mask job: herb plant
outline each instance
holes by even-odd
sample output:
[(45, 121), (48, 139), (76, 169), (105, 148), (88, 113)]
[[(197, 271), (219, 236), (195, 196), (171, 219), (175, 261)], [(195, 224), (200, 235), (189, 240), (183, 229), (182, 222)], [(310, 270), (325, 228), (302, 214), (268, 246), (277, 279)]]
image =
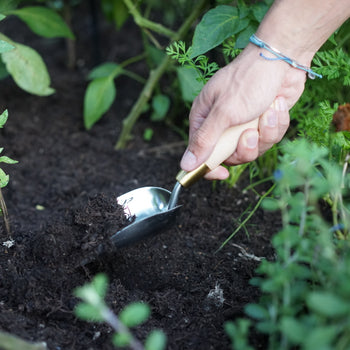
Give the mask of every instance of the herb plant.
[[(329, 149), (301, 138), (293, 142), (287, 142), (282, 148), (283, 156), (274, 175), (275, 183), (274, 198), (265, 199), (264, 206), (267, 210), (280, 210), (282, 218), (282, 228), (272, 241), (276, 256), (273, 261), (264, 260), (257, 269), (258, 277), (252, 279), (252, 283), (261, 290), (262, 295), (258, 303), (246, 306), (246, 312), (249, 318), (227, 323), (225, 327), (233, 342), (233, 348), (237, 350), (252, 349), (249, 343), (249, 328), (266, 335), (268, 345), (267, 349), (346, 349), (350, 347), (348, 310), (350, 310), (349, 285), (350, 249), (349, 232), (350, 212), (349, 193), (350, 175), (343, 171), (344, 166), (330, 155)], [(335, 208), (326, 207), (330, 197), (332, 203), (337, 203)], [(327, 215), (327, 210), (336, 213), (332, 216)]]
[(161, 350), (165, 349), (166, 343), (166, 337), (163, 332), (159, 330), (155, 330), (150, 333), (147, 338), (144, 345), (137, 339), (133, 335), (130, 328), (137, 326), (146, 321), (149, 317), (150, 313), (150, 309), (147, 304), (139, 302), (132, 303), (128, 305), (120, 312), (118, 316), (114, 314), (112, 310), (107, 306), (104, 300), (107, 292), (108, 282), (106, 275), (102, 274), (97, 274), (92, 281), (92, 282), (76, 289), (74, 294), (84, 301), (76, 305), (75, 313), (78, 317), (84, 320), (98, 322), (105, 322), (110, 325), (115, 332), (112, 339), (113, 343), (116, 347), (123, 347), (128, 346), (134, 350)]

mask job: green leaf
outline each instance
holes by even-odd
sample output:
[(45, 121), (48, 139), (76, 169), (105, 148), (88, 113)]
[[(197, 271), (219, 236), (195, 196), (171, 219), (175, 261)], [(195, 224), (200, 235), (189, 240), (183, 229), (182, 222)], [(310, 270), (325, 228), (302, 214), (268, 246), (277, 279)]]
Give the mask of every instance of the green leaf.
[(132, 338), (130, 333), (114, 333), (112, 339), (112, 343), (117, 347), (125, 347), (129, 345)]
[(115, 63), (111, 62), (107, 62), (103, 64), (102, 64), (97, 67), (95, 67), (89, 74), (87, 79), (91, 80), (99, 78), (111, 76), (114, 78), (118, 75), (123, 71), (123, 68), (119, 65)]
[(119, 317), (120, 320), (125, 326), (130, 327), (134, 327), (142, 323), (147, 320), (150, 314), (150, 308), (147, 304), (139, 302), (135, 302), (128, 305), (120, 312)]
[(261, 306), (257, 304), (248, 304), (245, 309), (245, 312), (251, 317), (260, 320), (264, 319), (268, 317), (268, 312)]
[(10, 51), (14, 49), (15, 47), (6, 41), (0, 40), (0, 53), (2, 53)]
[(153, 330), (148, 336), (145, 343), (145, 350), (163, 350), (166, 348), (166, 344), (167, 340), (166, 335), (160, 330)]
[(154, 132), (152, 128), (147, 128), (144, 130), (143, 137), (145, 141), (150, 141), (152, 139)]
[(307, 335), (308, 330), (303, 323), (302, 323), (295, 319), (291, 317), (283, 317), (281, 321), (281, 330), (283, 334), (287, 336), (290, 341), (294, 344), (301, 344)]
[(182, 97), (184, 101), (192, 103), (194, 99), (199, 93), (203, 87), (204, 83), (197, 80), (199, 75), (196, 69), (191, 67), (177, 67), (176, 70), (180, 85)]
[(8, 164), (15, 164), (19, 162), (17, 161), (12, 159), (6, 156), (1, 156), (0, 158), (0, 162), (2, 162)]
[(107, 19), (115, 23), (117, 29), (120, 29), (123, 25), (129, 16), (130, 14), (127, 7), (125, 5), (123, 0), (102, 0), (101, 5), (102, 5), (102, 9)]
[[(95, 289), (97, 293), (100, 297), (102, 299), (104, 299), (107, 291), (108, 285), (108, 279), (106, 275), (102, 273), (98, 273), (94, 278), (92, 282), (92, 284)], [(0, 158), (1, 160), (1, 156)]]
[(267, 210), (271, 211), (275, 211), (279, 209), (279, 202), (275, 198), (267, 197), (269, 198), (265, 198), (262, 202), (262, 207)]
[(159, 95), (154, 96), (152, 100), (152, 105), (153, 111), (151, 116), (151, 120), (154, 121), (160, 121), (164, 119), (169, 109), (170, 104), (170, 100), (168, 96), (161, 94), (157, 94)]
[(103, 318), (96, 308), (96, 307), (86, 303), (80, 303), (75, 307), (74, 311), (75, 315), (79, 318), (83, 320), (94, 322), (99, 322), (103, 321)]
[(240, 19), (238, 9), (235, 7), (224, 5), (220, 5), (215, 8), (207, 12), (203, 17), (201, 21), (196, 27), (193, 39), (192, 46), (191, 58), (197, 57), (198, 55), (203, 54), (222, 43), (227, 38), (239, 32), (247, 26), (249, 22), (249, 19)]
[(2, 188), (6, 186), (8, 184), (9, 180), (9, 175), (7, 175), (0, 167), (0, 188)]
[(252, 11), (255, 18), (259, 23), (261, 22), (266, 13), (269, 8), (269, 6), (263, 3), (257, 3), (253, 6), (252, 7)]
[(33, 49), (27, 46), (18, 43), (14, 43), (15, 49), (2, 54), (2, 58), (7, 70), (19, 87), (28, 92), (40, 96), (44, 96), (51, 95), (55, 90), (50, 87), (50, 77), (45, 64), (40, 55)]
[(241, 49), (245, 48), (249, 41), (250, 36), (256, 32), (257, 26), (257, 25), (252, 24), (250, 25), (249, 25), (237, 35), (237, 36), (234, 48), (237, 49)]
[(309, 295), (307, 299), (307, 305), (313, 310), (325, 316), (333, 317), (347, 315), (350, 310), (350, 304), (334, 294), (329, 292), (323, 292), (314, 292)]
[(39, 35), (47, 38), (64, 37), (74, 39), (74, 35), (69, 28), (62, 18), (54, 11), (48, 8), (39, 6), (33, 7), (28, 6), (20, 9), (13, 10), (8, 12), (8, 14), (16, 15), (28, 25), (33, 32)]
[(0, 21), (4, 19), (5, 17), (6, 19), (6, 16), (0, 13)]
[[(7, 122), (8, 116), (8, 112), (6, 109), (0, 116), (0, 128), (2, 128), (5, 124)], [(0, 152), (1, 154), (1, 150)]]
[(334, 339), (339, 332), (339, 328), (336, 324), (334, 326), (330, 324), (330, 325), (318, 327), (311, 329), (307, 336), (304, 340), (303, 349), (307, 350), (324, 349), (335, 349), (331, 345)]
[(87, 88), (84, 99), (84, 122), (86, 129), (90, 129), (102, 116), (102, 115), (108, 111), (114, 101), (116, 97), (116, 90), (113, 79), (109, 77), (104, 77), (98, 78), (90, 82)]

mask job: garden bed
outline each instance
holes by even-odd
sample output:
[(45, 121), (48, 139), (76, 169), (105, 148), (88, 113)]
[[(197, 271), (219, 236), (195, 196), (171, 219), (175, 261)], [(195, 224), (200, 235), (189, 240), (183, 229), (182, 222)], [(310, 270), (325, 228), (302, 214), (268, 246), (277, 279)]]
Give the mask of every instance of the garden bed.
[[(257, 301), (259, 291), (248, 283), (262, 257), (272, 259), (273, 253), (269, 239), (277, 231), (278, 219), (271, 213), (258, 209), (246, 226), (247, 231), (242, 230), (220, 251), (216, 252), (221, 243), (233, 232), (245, 210), (253, 209), (258, 199), (254, 192), (242, 190), (249, 184), (248, 179), (241, 179), (237, 187), (231, 188), (221, 183), (216, 184), (203, 180), (180, 194), (181, 212), (174, 227), (156, 236), (81, 266), (80, 262), (97, 239), (114, 232), (113, 203), (117, 196), (135, 188), (143, 186), (159, 186), (172, 190), (185, 144), (181, 137), (164, 124), (154, 124), (145, 116), (136, 126), (133, 139), (124, 150), (113, 150), (120, 131), (122, 121), (140, 92), (141, 86), (125, 77), (117, 81), (118, 97), (111, 110), (89, 131), (84, 130), (82, 114), (83, 97), (86, 86), (86, 74), (93, 66), (89, 16), (75, 22), (78, 67), (74, 71), (66, 68), (65, 41), (39, 38), (28, 32), (23, 24), (13, 20), (3, 24), (13, 39), (24, 42), (38, 50), (46, 60), (56, 93), (49, 97), (32, 96), (19, 89), (10, 78), (0, 82), (0, 109), (9, 109), (9, 119), (1, 134), (1, 146), (5, 148), (6, 154), (20, 163), (5, 168), (10, 175), (10, 183), (3, 191), (10, 217), (12, 236), (8, 237), (3, 227), (0, 233), (0, 329), (32, 341), (46, 341), (49, 350), (68, 349), (114, 349), (110, 342), (111, 329), (106, 325), (87, 323), (76, 319), (73, 312), (77, 300), (73, 295), (73, 289), (87, 282), (99, 272), (106, 272), (110, 282), (107, 303), (116, 312), (132, 301), (143, 301), (149, 303), (152, 313), (150, 320), (135, 330), (135, 335), (142, 340), (151, 329), (162, 328), (168, 337), (168, 349), (227, 349), (231, 346), (223, 328), (224, 322), (242, 316), (247, 303)], [(116, 32), (112, 26), (103, 23), (100, 35), (103, 60), (121, 61), (141, 51), (141, 39), (137, 28), (129, 21), (124, 33)], [(146, 127), (154, 128), (154, 136), (151, 142), (145, 142), (141, 136)], [(256, 348), (264, 348), (264, 338), (256, 337), (253, 341)], [(221, 289), (224, 299), (208, 297)], [(146, 74), (141, 63), (134, 67), (142, 75)], [(9, 248), (2, 244), (12, 238), (15, 244)]]

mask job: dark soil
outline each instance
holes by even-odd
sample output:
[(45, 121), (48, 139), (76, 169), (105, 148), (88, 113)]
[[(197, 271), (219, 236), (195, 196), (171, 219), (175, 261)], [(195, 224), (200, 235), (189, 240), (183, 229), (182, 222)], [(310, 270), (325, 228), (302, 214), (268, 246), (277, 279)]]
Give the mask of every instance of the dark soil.
[[(9, 77), (0, 82), (0, 110), (9, 109), (9, 119), (1, 133), (1, 146), (5, 148), (5, 154), (19, 161), (20, 164), (3, 167), (10, 176), (10, 182), (3, 192), (10, 216), (11, 238), (0, 228), (0, 329), (19, 336), (30, 341), (46, 341), (49, 350), (70, 349), (114, 349), (110, 342), (112, 331), (107, 325), (87, 323), (76, 319), (73, 312), (77, 300), (73, 295), (73, 289), (87, 282), (99, 272), (107, 273), (110, 283), (107, 300), (110, 307), (117, 313), (127, 304), (133, 301), (148, 302), (153, 311), (150, 320), (135, 330), (135, 335), (142, 340), (151, 329), (162, 328), (168, 337), (168, 349), (230, 349), (230, 343), (223, 329), (224, 322), (244, 315), (244, 305), (258, 300), (259, 293), (249, 282), (255, 273), (259, 257), (273, 258), (270, 239), (277, 230), (278, 218), (259, 209), (248, 223), (221, 251), (215, 252), (221, 243), (233, 232), (245, 211), (253, 208), (258, 198), (252, 191), (243, 191), (249, 180), (244, 178), (235, 188), (202, 180), (191, 188), (182, 191), (179, 201), (182, 206), (176, 225), (154, 237), (102, 257), (96, 255), (96, 247), (120, 227), (121, 209), (116, 203), (116, 197), (132, 189), (143, 186), (159, 186), (172, 190), (185, 144), (179, 136), (164, 124), (152, 124), (145, 115), (136, 125), (133, 138), (126, 149), (115, 152), (114, 145), (121, 129), (121, 122), (138, 96), (141, 86), (127, 78), (117, 80), (118, 97), (111, 110), (89, 132), (84, 129), (82, 115), (83, 96), (87, 84), (84, 76), (94, 65), (91, 52), (93, 42), (90, 27), (91, 17), (77, 13), (85, 9), (76, 9), (73, 20), (77, 43), (77, 69), (67, 70), (65, 44), (64, 40), (49, 40), (40, 38), (28, 32), (23, 24), (13, 18), (1, 23), (1, 30), (12, 38), (35, 48), (42, 54), (48, 66), (56, 93), (49, 97), (36, 97), (21, 91)], [(101, 23), (101, 55), (105, 61), (121, 61), (141, 51), (141, 38), (138, 30), (130, 20), (122, 32), (116, 32), (109, 24)], [(145, 142), (142, 137), (145, 127), (152, 127), (155, 132), (152, 142)], [(256, 348), (264, 349), (264, 339), (256, 335), (251, 339)], [(145, 77), (148, 73), (142, 63), (132, 67)], [(15, 244), (9, 248), (2, 244), (12, 238)], [(222, 290), (224, 300), (215, 297), (215, 292)], [(82, 266), (81, 262), (92, 257), (93, 261)]]

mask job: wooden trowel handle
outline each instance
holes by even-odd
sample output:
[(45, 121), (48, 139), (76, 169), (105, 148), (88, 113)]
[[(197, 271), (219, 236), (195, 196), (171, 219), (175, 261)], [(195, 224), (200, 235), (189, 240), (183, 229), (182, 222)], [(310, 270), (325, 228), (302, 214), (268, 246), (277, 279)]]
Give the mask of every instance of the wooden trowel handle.
[(259, 118), (247, 123), (231, 127), (224, 132), (216, 144), (213, 151), (205, 163), (204, 163), (197, 168), (189, 172), (180, 171), (176, 178), (179, 183), (184, 187), (188, 187), (204, 176), (208, 172), (216, 168), (234, 153), (237, 147), (238, 142), (241, 135), (245, 130), (252, 128), (258, 128)]

